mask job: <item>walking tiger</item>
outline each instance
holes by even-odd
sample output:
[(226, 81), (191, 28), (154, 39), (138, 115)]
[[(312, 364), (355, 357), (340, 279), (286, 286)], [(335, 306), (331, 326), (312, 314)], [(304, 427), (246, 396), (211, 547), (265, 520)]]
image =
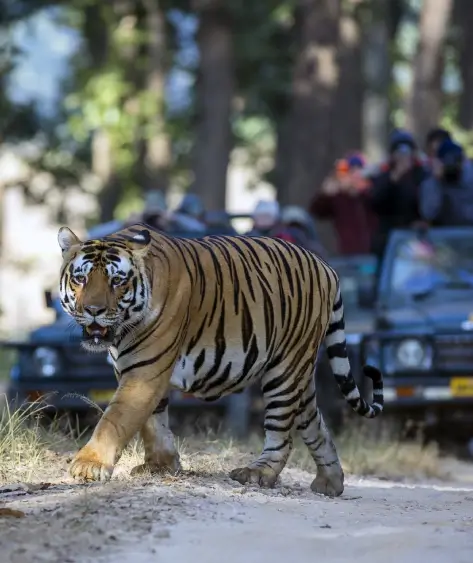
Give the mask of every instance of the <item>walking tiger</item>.
[(119, 387), (88, 441), (71, 462), (70, 474), (80, 480), (108, 480), (123, 449), (138, 431), (144, 443), (145, 463), (134, 470), (179, 471), (180, 463), (168, 421), (168, 393), (170, 388), (176, 388), (206, 400), (214, 400), (258, 381), (262, 389), (265, 410), (264, 421), (265, 440), (262, 454), (246, 467), (234, 469), (229, 476), (236, 481), (270, 487), (274, 485), (290, 454), (294, 431), (299, 432), (317, 466), (317, 473), (311, 487), (315, 492), (337, 497), (344, 491), (344, 476), (337, 452), (316, 403), (314, 370), (319, 347), (324, 341), (334, 376), (346, 400), (360, 416), (375, 418), (383, 410), (383, 386), (381, 373), (372, 366), (364, 366), (364, 374), (373, 380), (373, 404), (368, 404), (361, 396), (350, 369), (345, 339), (343, 306), (338, 277), (334, 270), (318, 256), (286, 241), (262, 237), (230, 236), (209, 236), (198, 239), (186, 239), (167, 236), (143, 224), (137, 224), (100, 239), (82, 242), (69, 228), (61, 227), (58, 237), (63, 256), (60, 278), (60, 297), (63, 308), (83, 327), (83, 347), (92, 352), (110, 352)]

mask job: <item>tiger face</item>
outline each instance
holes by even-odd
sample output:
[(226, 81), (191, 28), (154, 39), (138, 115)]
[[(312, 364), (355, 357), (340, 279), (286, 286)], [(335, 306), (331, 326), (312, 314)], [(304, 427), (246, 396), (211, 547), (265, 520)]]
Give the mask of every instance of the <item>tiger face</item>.
[(63, 256), (63, 263), (61, 268), (59, 289), (61, 304), (65, 311), (73, 317), (83, 330), (83, 347), (94, 352), (102, 352), (112, 345), (116, 337), (140, 321), (147, 314), (151, 291), (144, 264), (144, 258), (150, 246), (150, 231), (143, 230), (125, 240), (108, 237), (98, 240), (81, 241), (70, 229), (64, 227), (59, 230), (58, 240)]

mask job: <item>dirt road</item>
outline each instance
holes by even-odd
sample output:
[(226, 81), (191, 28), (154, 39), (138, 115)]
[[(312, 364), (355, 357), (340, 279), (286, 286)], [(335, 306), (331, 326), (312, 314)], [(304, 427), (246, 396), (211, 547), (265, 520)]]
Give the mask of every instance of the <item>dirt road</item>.
[(361, 561), (365, 563), (418, 563), (425, 560), (431, 563), (471, 563), (473, 550), (473, 484), (462, 487), (428, 484), (407, 486), (384, 481), (348, 478), (344, 495), (336, 500), (314, 495), (308, 488), (312, 475), (298, 470), (284, 470), (280, 486), (270, 491), (239, 486), (222, 475), (186, 475), (177, 479), (151, 479), (134, 482), (120, 477), (106, 485), (80, 486), (65, 482), (37, 492), (13, 491), (0, 493), (0, 506), (17, 509), (26, 513), (23, 518), (0, 517), (0, 550), (2, 563), (48, 562), (69, 563), (109, 562), (140, 563), (158, 561), (162, 563), (297, 563)]

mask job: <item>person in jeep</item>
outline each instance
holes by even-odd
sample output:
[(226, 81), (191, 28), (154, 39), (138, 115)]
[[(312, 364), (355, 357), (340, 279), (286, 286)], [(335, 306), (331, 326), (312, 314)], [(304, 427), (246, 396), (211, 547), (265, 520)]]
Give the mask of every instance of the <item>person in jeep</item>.
[(378, 260), (378, 268), (384, 254), (385, 247), (392, 231), (401, 228), (412, 228), (422, 220), (419, 208), (420, 187), (428, 173), (420, 158), (417, 145), (412, 135), (408, 131), (396, 130), (391, 134), (388, 162), (382, 166), (379, 172), (372, 177), (372, 187), (369, 193), (369, 197), (372, 209), (378, 216), (378, 228), (373, 238), (372, 249)]
[(433, 170), (432, 175), (425, 179), (421, 186), (420, 201), (420, 209), (422, 217), (433, 226), (473, 226), (473, 166), (470, 160), (465, 159), (463, 147), (449, 138), (441, 143), (438, 148), (436, 157), (433, 161)]

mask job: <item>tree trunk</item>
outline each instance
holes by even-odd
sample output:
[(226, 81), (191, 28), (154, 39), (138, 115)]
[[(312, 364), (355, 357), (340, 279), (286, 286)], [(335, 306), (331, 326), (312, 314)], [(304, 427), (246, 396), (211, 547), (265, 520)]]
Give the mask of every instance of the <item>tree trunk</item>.
[(167, 67), (166, 62), (166, 46), (165, 17), (158, 0), (143, 0), (143, 5), (146, 13), (145, 17), (147, 38), (146, 47), (147, 65), (142, 103), (144, 122), (142, 126), (143, 137), (140, 141), (140, 150), (142, 162), (142, 185), (145, 190), (158, 189), (165, 193), (169, 186), (169, 170), (171, 163), (171, 149), (170, 140), (166, 130), (165, 115), (165, 83)]
[(298, 0), (298, 15), (300, 30), (298, 51), (295, 62), (292, 91), (292, 106), (290, 120), (290, 135), (291, 152), (289, 186), (287, 194), (288, 201), (281, 202), (306, 206), (309, 200), (319, 188), (333, 161), (332, 141), (334, 100), (338, 85), (339, 73), (337, 57), (338, 32), (340, 12), (340, 0)]
[(94, 132), (92, 143), (92, 171), (100, 180), (102, 187), (98, 198), (100, 209), (100, 221), (105, 222), (113, 220), (114, 216), (114, 211), (121, 197), (121, 183), (114, 173), (113, 154), (109, 134), (103, 130), (99, 130)]
[(231, 117), (232, 103), (235, 90), (234, 49), (230, 16), (226, 9), (224, 0), (196, 0), (193, 5), (198, 12), (200, 21), (197, 36), (200, 60), (196, 93), (197, 124), (194, 146), (194, 180), (193, 191), (201, 196), (207, 209), (212, 210), (225, 208), (227, 173), (232, 143), (231, 126)]
[(333, 122), (334, 138), (333, 151), (338, 158), (350, 150), (362, 150), (362, 126), (364, 83), (362, 64), (362, 48), (360, 24), (353, 9), (349, 10), (349, 5), (347, 10), (343, 13), (340, 20), (339, 37), (339, 73), (340, 77), (335, 102), (336, 109)]
[(462, 88), (460, 93), (458, 119), (460, 126), (464, 129), (469, 131), (473, 130), (473, 36), (472, 32), (473, 26), (473, 12), (471, 0), (458, 0), (455, 4), (455, 19), (460, 31), (459, 60), (459, 66), (462, 82)]
[[(114, 173), (114, 166), (113, 151), (108, 133), (103, 129), (94, 131), (91, 149), (91, 168), (94, 174), (99, 178), (102, 188), (99, 194), (98, 199), (100, 210), (100, 222), (112, 221), (115, 208), (121, 197), (120, 183)], [(105, 66), (110, 55), (110, 37), (106, 11), (108, 8), (100, 4), (94, 3), (88, 3), (84, 9), (83, 32), (91, 67), (98, 71)]]
[(453, 4), (453, 0), (423, 0), (420, 22), (419, 40), (415, 59), (413, 72), (414, 78), (408, 106), (407, 121), (408, 126), (419, 141), (423, 142), (429, 129), (438, 125), (441, 116), (442, 96), (442, 79), (444, 63), (443, 56), (443, 48)]
[(391, 0), (376, 0), (371, 7), (372, 12), (371, 16), (372, 20), (368, 26), (364, 39), (363, 74), (365, 78), (366, 88), (363, 104), (364, 151), (370, 161), (378, 161), (384, 158), (386, 146), (389, 134), (390, 118), (389, 89), (392, 77), (392, 61), (390, 55), (390, 27), (387, 15)]
[(274, 159), (274, 166), (270, 173), (268, 178), (269, 182), (275, 186), (279, 203), (286, 204), (290, 199), (289, 189), (290, 169), (291, 141), (289, 127), (290, 124), (287, 116), (280, 116), (276, 126), (276, 143)]

